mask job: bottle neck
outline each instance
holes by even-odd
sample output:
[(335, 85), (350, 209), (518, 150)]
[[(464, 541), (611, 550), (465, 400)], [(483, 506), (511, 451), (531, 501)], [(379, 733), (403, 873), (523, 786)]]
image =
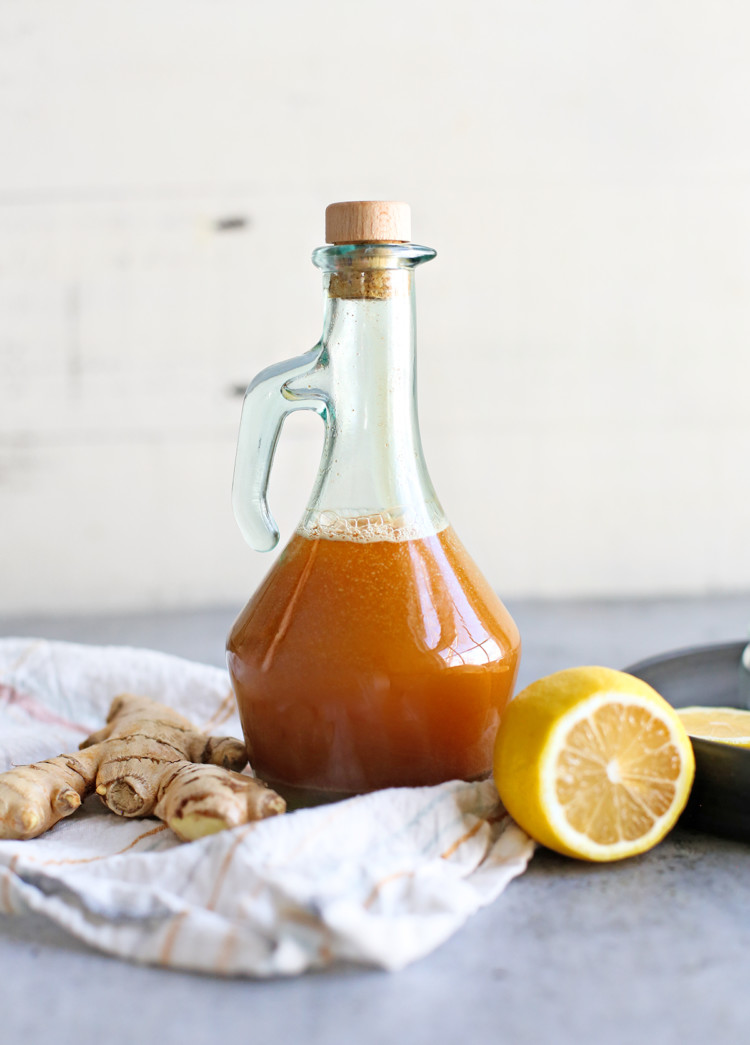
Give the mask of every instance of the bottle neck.
[(319, 383), (325, 399), (326, 439), (319, 474), (300, 532), (305, 535), (357, 541), (406, 540), (434, 534), (447, 525), (426, 468), (418, 425), (416, 382), (416, 336), (413, 257), (404, 259), (398, 251), (415, 249), (379, 246), (374, 257), (365, 253), (330, 255), (341, 248), (323, 248), (331, 265), (324, 266), (325, 317), (318, 364)]

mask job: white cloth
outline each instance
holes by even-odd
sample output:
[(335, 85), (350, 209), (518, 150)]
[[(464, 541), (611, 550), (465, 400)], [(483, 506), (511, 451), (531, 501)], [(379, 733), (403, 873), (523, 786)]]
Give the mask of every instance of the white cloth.
[[(432, 787), (385, 790), (326, 806), (302, 810), (182, 845), (159, 821), (122, 819), (107, 811), (96, 797), (40, 838), (28, 841), (0, 841), (0, 912), (37, 911), (96, 948), (135, 961), (215, 973), (263, 976), (294, 974), (346, 960), (395, 970), (432, 951), (527, 867), (534, 844), (503, 812), (492, 783), (453, 782)], [(29, 639), (0, 639), (0, 770), (76, 749), (82, 737), (102, 726), (112, 697), (123, 691), (142, 693), (169, 704), (211, 733), (242, 735), (226, 672), (155, 652), (117, 647), (101, 648)]]

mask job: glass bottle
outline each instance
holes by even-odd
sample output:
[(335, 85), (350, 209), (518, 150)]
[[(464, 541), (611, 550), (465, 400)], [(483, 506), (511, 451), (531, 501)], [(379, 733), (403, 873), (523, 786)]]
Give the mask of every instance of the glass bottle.
[(297, 409), (315, 409), (325, 421), (325, 438), (320, 467), (308, 506), (299, 527), (237, 619), (227, 640), (227, 657), (252, 765), (257, 774), (286, 794), (316, 800), (392, 786), (433, 784), (450, 779), (480, 779), (491, 770), (494, 738), (502, 710), (513, 691), (521, 644), (515, 623), (449, 526), (429, 477), (422, 450), (416, 406), (414, 268), (435, 257), (435, 251), (409, 242), (409, 209), (404, 203), (349, 203), (331, 205), (326, 212), (328, 245), (315, 250), (312, 261), (323, 272), (325, 315), (322, 337), (312, 352), (262, 371), (250, 385), (243, 405), (233, 487), (233, 509), (244, 536), (256, 550), (271, 550), (279, 536), (265, 494), (274, 451), (285, 415)]

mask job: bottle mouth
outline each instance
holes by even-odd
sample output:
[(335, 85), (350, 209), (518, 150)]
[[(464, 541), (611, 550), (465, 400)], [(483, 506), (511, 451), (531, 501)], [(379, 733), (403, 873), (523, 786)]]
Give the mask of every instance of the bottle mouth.
[(325, 272), (348, 270), (370, 271), (388, 269), (411, 269), (434, 258), (437, 252), (431, 248), (411, 243), (393, 242), (338, 244), (321, 246), (312, 253), (313, 265)]

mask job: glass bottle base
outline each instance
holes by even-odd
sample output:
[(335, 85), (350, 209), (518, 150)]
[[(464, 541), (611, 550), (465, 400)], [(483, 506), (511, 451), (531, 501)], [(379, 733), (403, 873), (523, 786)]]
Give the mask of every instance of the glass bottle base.
[[(375, 791), (359, 792), (327, 791), (299, 787), (264, 778), (264, 782), (285, 800), (287, 805), (287, 812), (337, 803), (364, 794), (371, 794)], [(470, 783), (478, 783), (490, 779), (491, 773), (486, 773), (465, 782)], [(375, 790), (388, 790), (386, 788)]]

